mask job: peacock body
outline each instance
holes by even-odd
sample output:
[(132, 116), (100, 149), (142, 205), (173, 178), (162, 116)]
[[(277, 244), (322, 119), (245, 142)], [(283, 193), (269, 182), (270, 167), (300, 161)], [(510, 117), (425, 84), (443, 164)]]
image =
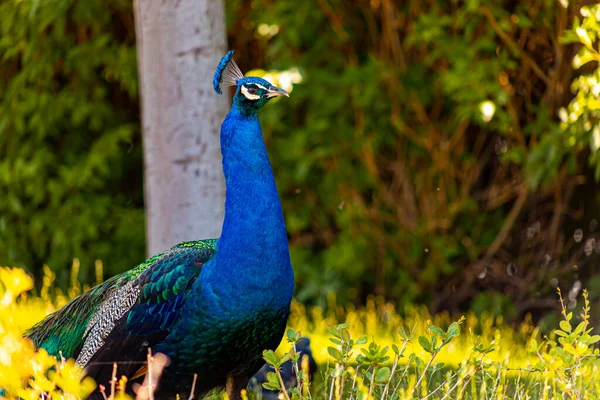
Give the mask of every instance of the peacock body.
[(220, 238), (182, 243), (109, 280), (78, 297), (25, 333), (39, 347), (58, 357), (76, 358), (87, 374), (106, 386), (112, 376), (113, 362), (118, 362), (118, 376), (125, 375), (131, 380), (143, 374), (148, 347), (171, 358), (159, 382), (157, 398), (189, 396), (194, 374), (199, 374), (194, 391), (198, 398), (215, 388), (226, 386), (230, 398), (239, 398), (239, 391), (246, 387), (248, 380), (263, 364), (261, 357), (262, 350), (277, 347), (282, 337), (289, 313), (293, 289), (293, 272), (290, 261), (285, 225), (280, 202), (257, 114), (259, 109), (273, 97), (288, 94), (263, 79), (243, 76), (233, 61), (231, 50), (219, 63), (213, 84), (218, 94), (226, 86), (236, 86), (232, 107), (222, 124), (220, 138), (226, 189), (225, 216)]

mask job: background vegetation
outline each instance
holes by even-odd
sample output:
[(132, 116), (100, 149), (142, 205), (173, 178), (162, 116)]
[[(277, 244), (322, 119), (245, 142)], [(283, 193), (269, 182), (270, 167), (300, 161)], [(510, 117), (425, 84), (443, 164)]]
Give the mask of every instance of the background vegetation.
[(105, 260), (112, 274), (136, 264), (144, 257), (144, 232), (141, 140), (139, 126), (135, 40), (131, 1), (0, 1), (0, 240), (0, 258), (6, 264), (25, 266), (39, 276), (44, 263), (50, 265), (65, 285), (72, 259), (78, 256), (82, 261), (84, 277), (91, 281), (94, 259)]
[[(423, 301), (432, 310), (492, 310), (517, 319), (532, 311), (536, 318), (557, 305), (554, 288), (561, 286), (573, 307), (581, 287), (589, 287), (592, 302), (600, 297), (600, 279), (596, 278), (599, 256), (597, 180), (600, 176), (598, 37), (599, 6), (581, 9), (583, 3), (564, 0), (488, 1), (304, 0), (300, 1), (234, 0), (227, 2), (229, 41), (243, 70), (297, 68), (302, 77), (289, 101), (267, 108), (261, 118), (285, 211), (297, 280), (297, 299), (325, 306), (328, 293), (335, 291), (340, 302), (364, 303), (369, 292), (404, 304)], [(25, 267), (40, 277), (44, 262), (57, 273), (58, 281), (66, 285), (72, 258), (81, 259), (81, 279), (94, 282), (94, 261), (101, 258), (109, 275), (130, 268), (144, 258), (142, 162), (133, 17), (130, 0), (1, 0), (0, 9), (0, 263)]]

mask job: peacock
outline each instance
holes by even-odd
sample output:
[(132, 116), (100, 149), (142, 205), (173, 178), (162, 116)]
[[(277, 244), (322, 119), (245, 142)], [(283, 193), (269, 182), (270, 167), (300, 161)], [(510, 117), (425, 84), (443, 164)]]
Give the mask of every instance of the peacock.
[[(158, 384), (156, 398), (187, 398), (192, 390), (193, 376), (197, 373), (194, 394), (199, 399), (214, 389), (225, 387), (230, 399), (239, 399), (241, 390), (246, 388), (249, 379), (264, 363), (261, 357), (263, 349), (275, 349), (282, 338), (290, 311), (294, 279), (282, 209), (258, 117), (258, 111), (274, 97), (289, 96), (287, 92), (258, 77), (244, 77), (229, 51), (218, 64), (213, 81), (214, 90), (220, 95), (225, 87), (235, 86), (232, 107), (221, 126), (220, 137), (222, 164), (226, 185), (225, 215), (219, 239), (184, 242), (148, 259), (132, 269), (112, 278), (77, 297), (24, 334), (40, 347), (57, 357), (75, 358), (86, 374), (107, 387), (112, 375), (113, 361), (118, 363), (117, 375), (141, 380), (147, 368), (144, 364), (148, 351), (164, 353), (170, 360)], [(92, 398), (104, 398), (97, 391)]]

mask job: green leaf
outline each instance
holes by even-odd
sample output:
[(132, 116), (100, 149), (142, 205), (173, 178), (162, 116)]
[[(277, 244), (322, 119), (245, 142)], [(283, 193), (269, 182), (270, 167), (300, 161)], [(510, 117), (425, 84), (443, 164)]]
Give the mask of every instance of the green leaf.
[(389, 367), (382, 367), (377, 370), (376, 375), (376, 379), (375, 377), (376, 382), (381, 383), (385, 382), (389, 379), (391, 375), (391, 371)]
[(420, 344), (425, 351), (429, 353), (432, 353), (432, 348), (430, 343), (428, 339), (424, 336), (419, 336), (418, 339), (419, 344)]
[(446, 333), (446, 336), (450, 338), (452, 338), (456, 337), (460, 335), (460, 327), (458, 323), (457, 322), (453, 322), (449, 327)]
[(335, 359), (337, 360), (341, 360), (342, 356), (341, 352), (337, 349), (333, 347), (327, 347), (327, 350), (330, 355)]
[(263, 358), (267, 363), (276, 367), (278, 367), (279, 366), (278, 359), (274, 352), (271, 350), (267, 350), (263, 351)]
[(280, 384), (279, 379), (276, 373), (274, 372), (268, 372), (266, 376), (268, 382), (279, 387)]
[(558, 330), (554, 330), (554, 333), (558, 336), (565, 337), (569, 336), (569, 333), (565, 332), (562, 330), (556, 329)]
[(579, 323), (573, 332), (576, 335), (578, 335), (582, 333), (585, 327), (586, 323), (583, 321)]
[(398, 329), (398, 333), (402, 339), (406, 340), (404, 341), (408, 340), (408, 335), (404, 325)]
[(559, 323), (559, 327), (565, 332), (569, 332), (570, 333), (572, 329), (571, 325), (565, 320), (561, 320)]
[(349, 342), (350, 340), (350, 335), (348, 330), (347, 329), (343, 329), (341, 332), (342, 339), (346, 342)]
[(264, 382), (262, 385), (265, 389), (273, 391), (277, 391), (280, 390), (280, 386), (279, 383), (276, 385), (272, 383), (268, 382)]
[(327, 329), (330, 334), (337, 338), (341, 338), (341, 336), (339, 332), (335, 329), (336, 328), (330, 325), (327, 325)]
[(361, 345), (366, 343), (367, 341), (368, 340), (366, 335), (362, 335), (364, 336), (359, 337), (357, 341), (356, 342), (357, 345)]
[(538, 350), (538, 346), (537, 341), (533, 338), (532, 338), (528, 347), (528, 352), (532, 353), (536, 353)]
[(435, 334), (441, 337), (444, 337), (445, 335), (444, 331), (436, 326), (430, 325), (429, 324), (428, 329), (431, 331)]
[(298, 336), (294, 330), (290, 328), (288, 328), (286, 332), (286, 334), (288, 342), (296, 342)]
[(600, 335), (593, 335), (587, 340), (587, 344), (589, 345), (597, 343), (599, 340), (600, 342)]
[(291, 356), (290, 353), (286, 353), (280, 358), (278, 362), (279, 364), (280, 365), (286, 362), (290, 359)]

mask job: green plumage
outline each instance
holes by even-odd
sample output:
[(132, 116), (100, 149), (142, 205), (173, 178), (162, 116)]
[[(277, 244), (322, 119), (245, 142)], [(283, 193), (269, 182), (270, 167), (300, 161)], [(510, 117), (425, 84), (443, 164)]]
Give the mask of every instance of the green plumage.
[[(92, 316), (97, 313), (104, 302), (116, 291), (127, 283), (136, 282), (142, 286), (140, 301), (150, 304), (154, 301), (158, 304), (163, 303), (181, 293), (191, 281), (195, 280), (203, 262), (207, 261), (215, 253), (216, 239), (184, 242), (167, 251), (151, 257), (134, 268), (112, 278), (74, 299), (57, 312), (50, 315), (30, 329), (25, 335), (31, 339), (37, 347), (42, 347), (50, 354), (56, 357), (76, 358), (84, 345), (86, 337), (84, 334)], [(186, 270), (183, 266), (177, 266), (169, 271), (162, 262), (170, 257), (179, 250), (191, 250), (190, 256), (197, 265), (197, 270), (193, 271)]]

